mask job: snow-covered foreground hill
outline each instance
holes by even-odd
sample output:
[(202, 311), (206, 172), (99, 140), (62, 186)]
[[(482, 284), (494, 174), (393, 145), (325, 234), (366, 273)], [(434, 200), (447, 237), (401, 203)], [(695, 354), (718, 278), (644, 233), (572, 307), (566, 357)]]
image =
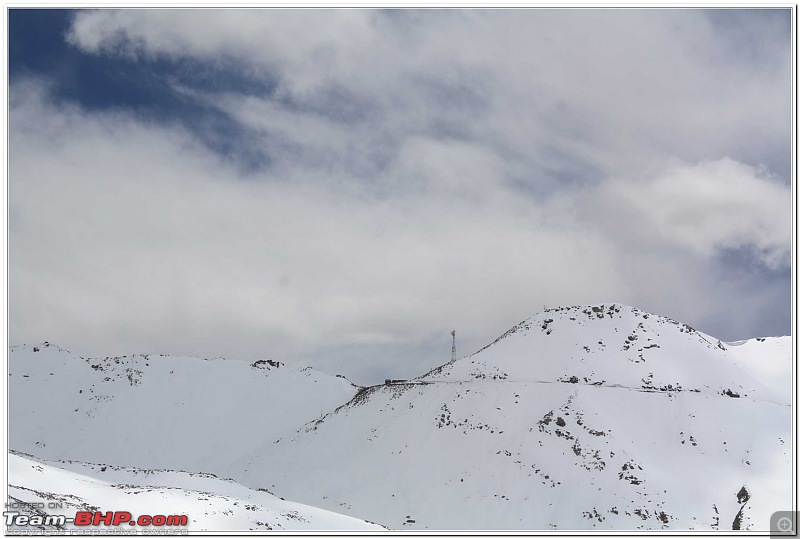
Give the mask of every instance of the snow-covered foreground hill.
[(343, 379), (270, 365), (148, 357), (83, 360), (54, 349), (16, 348), (10, 354), (10, 447), (39, 457), (213, 473), (254, 489), (264, 488), (288, 499), (399, 529), (748, 529), (765, 530), (772, 512), (790, 507), (792, 487), (791, 339), (787, 336), (726, 344), (675, 321), (619, 305), (550, 309), (522, 322), (482, 350), (406, 382), (359, 389)]
[[(230, 480), (223, 480), (209, 474), (123, 468), (78, 462), (47, 462), (22, 454), (9, 454), (9, 502), (21, 507), (13, 509), (21, 514), (62, 514), (74, 518), (76, 512), (129, 512), (133, 521), (144, 515), (188, 516), (186, 526), (146, 526), (150, 530), (185, 530), (189, 531), (255, 530), (255, 531), (318, 530), (363, 530), (378, 531), (385, 528), (350, 517), (283, 500), (265, 491), (250, 490)], [(60, 528), (94, 530), (113, 529), (110, 527), (76, 526), (70, 522)], [(50, 504), (61, 504), (61, 509), (38, 509), (38, 505), (26, 507), (22, 504), (42, 504), (41, 507), (47, 508)], [(43, 529), (58, 530), (56, 526), (41, 526)]]

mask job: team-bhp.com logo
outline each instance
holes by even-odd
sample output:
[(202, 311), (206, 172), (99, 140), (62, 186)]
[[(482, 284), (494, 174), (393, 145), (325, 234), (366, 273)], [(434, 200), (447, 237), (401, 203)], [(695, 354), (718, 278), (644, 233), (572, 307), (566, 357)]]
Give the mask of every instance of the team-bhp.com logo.
[(96, 512), (80, 511), (75, 513), (74, 518), (61, 514), (46, 514), (40, 511), (33, 514), (24, 514), (17, 511), (3, 511), (6, 527), (38, 527), (62, 529), (69, 524), (75, 527), (124, 526), (136, 526), (144, 528), (153, 527), (159, 528), (166, 527), (184, 527), (188, 525), (188, 515), (141, 515), (135, 518), (129, 511), (118, 511)]

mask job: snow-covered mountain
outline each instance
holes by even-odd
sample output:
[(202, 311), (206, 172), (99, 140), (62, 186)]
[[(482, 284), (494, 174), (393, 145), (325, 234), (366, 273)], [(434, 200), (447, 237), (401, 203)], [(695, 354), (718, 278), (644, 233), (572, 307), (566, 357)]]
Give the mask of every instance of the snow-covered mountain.
[(274, 360), (258, 360), (249, 365), (245, 362), (151, 355), (84, 359), (54, 345), (11, 347), (9, 351), (9, 448), (50, 460), (65, 459), (114, 463), (136, 467), (210, 472), (226, 476), (228, 462), (236, 457), (238, 451), (269, 444), (352, 397), (359, 388), (344, 378), (326, 375), (309, 368), (296, 370)]
[[(48, 512), (73, 516), (78, 511), (128, 511), (134, 519), (143, 515), (188, 515), (187, 524), (179, 529), (194, 531), (252, 530), (257, 531), (310, 530), (318, 529), (380, 531), (383, 527), (346, 516), (284, 500), (268, 492), (248, 489), (230, 480), (224, 480), (210, 474), (138, 469), (76, 462), (47, 462), (28, 455), (10, 453), (9, 458), (9, 501), (20, 505), (18, 512), (32, 516)], [(87, 529), (67, 522), (64, 526), (42, 525), (40, 529)], [(18, 504), (23, 500), (28, 504), (40, 504), (45, 508), (54, 503), (62, 504), (62, 509), (41, 511), (37, 506)], [(156, 528), (135, 527), (140, 530)]]
[(770, 515), (791, 502), (792, 406), (791, 337), (724, 343), (678, 322), (622, 305), (607, 305), (549, 309), (519, 324), (476, 353), (441, 366), (413, 380), (359, 388), (344, 380), (307, 371), (289, 371), (283, 366), (140, 356), (86, 361), (51, 347), (17, 348), (10, 353), (10, 448), (48, 459), (69, 459), (118, 465), (215, 473), (253, 489), (263, 488), (294, 501), (400, 529), (767, 529)]
[(275, 467), (267, 474), (260, 465), (262, 448), (254, 450), (241, 475), (306, 503), (381, 522), (393, 528), (470, 529), (697, 529), (768, 528), (770, 514), (791, 501), (791, 367), (789, 338), (755, 340), (732, 347), (674, 321), (618, 305), (551, 309), (519, 324), (478, 353), (444, 365), (415, 380), (365, 389), (346, 405), (277, 444), (269, 457)]

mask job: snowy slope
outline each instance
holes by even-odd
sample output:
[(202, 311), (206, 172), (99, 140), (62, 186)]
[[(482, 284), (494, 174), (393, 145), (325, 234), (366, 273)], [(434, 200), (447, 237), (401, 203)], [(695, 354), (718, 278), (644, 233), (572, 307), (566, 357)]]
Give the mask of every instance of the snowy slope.
[[(433, 370), (421, 380), (509, 379), (515, 381), (568, 381), (574, 377), (579, 384), (615, 385), (623, 387), (658, 390), (670, 387), (698, 391), (704, 394), (732, 392), (740, 396), (789, 404), (791, 400), (791, 363), (790, 338), (774, 339), (755, 347), (756, 339), (737, 346), (731, 346), (681, 323), (627, 306), (610, 304), (598, 306), (550, 309), (518, 324), (491, 344), (473, 355)], [(760, 370), (771, 375), (764, 377), (751, 376)]]
[(576, 529), (765, 530), (775, 508), (788, 508), (791, 500), (792, 409), (791, 337), (724, 343), (678, 322), (617, 304), (549, 309), (517, 325), (481, 350), (405, 383), (358, 388), (345, 380), (305, 370), (293, 371), (274, 362), (245, 363), (148, 356), (84, 360), (51, 346), (13, 348), (10, 353), (10, 448), (51, 460), (70, 459), (132, 467), (208, 472), (315, 507), (401, 529)]
[[(520, 324), (482, 351), (438, 368), (412, 382), (367, 388), (348, 404), (269, 448), (258, 449), (242, 462), (242, 480), (256, 482), (299, 501), (406, 529), (766, 529), (775, 507), (788, 507), (791, 499), (791, 361), (786, 339), (735, 348), (676, 322), (625, 306), (603, 306), (548, 310)], [(264, 451), (269, 451), (270, 470), (262, 466)]]
[(782, 402), (790, 402), (791, 396), (791, 363), (792, 341), (790, 336), (749, 339), (750, 340), (725, 343), (726, 351), (748, 375), (757, 382), (767, 387), (780, 388), (784, 392), (781, 397)]
[[(248, 489), (230, 480), (223, 480), (208, 474), (146, 470), (71, 462), (49, 462), (18, 454), (9, 454), (9, 501), (13, 503), (25, 502), (31, 504), (43, 503), (43, 513), (61, 514), (74, 518), (76, 511), (128, 511), (135, 518), (142, 515), (188, 515), (188, 526), (171, 530), (185, 529), (191, 531), (226, 530), (286, 531), (291, 530), (354, 530), (375, 531), (385, 529), (380, 526), (335, 513), (283, 500), (267, 492)], [(63, 509), (47, 509), (49, 503), (63, 503)], [(149, 530), (166, 530), (171, 528), (148, 526)], [(66, 529), (87, 529), (67, 524)], [(34, 514), (29, 510), (20, 512), (24, 514)], [(97, 530), (108, 529), (101, 525)]]
[(53, 345), (11, 347), (9, 353), (9, 448), (52, 460), (73, 459), (147, 468), (162, 468), (209, 472), (227, 476), (227, 464), (240, 448), (244, 450), (272, 442), (352, 397), (358, 388), (343, 378), (325, 375), (309, 369), (293, 370), (278, 362), (262, 360), (251, 364), (233, 361), (145, 355), (98, 359), (83, 359)]

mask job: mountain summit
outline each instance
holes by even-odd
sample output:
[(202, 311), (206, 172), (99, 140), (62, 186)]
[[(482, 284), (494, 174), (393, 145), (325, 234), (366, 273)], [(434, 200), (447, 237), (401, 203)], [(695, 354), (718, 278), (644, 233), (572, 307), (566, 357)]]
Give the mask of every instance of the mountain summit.
[[(481, 350), (462, 359), (446, 363), (417, 379), (427, 381), (506, 380), (520, 382), (559, 382), (666, 392), (690, 391), (707, 394), (734, 395), (789, 404), (791, 400), (791, 379), (783, 375), (790, 375), (790, 338), (769, 339), (769, 344), (758, 346), (767, 339), (758, 339), (750, 342), (724, 343), (685, 324), (619, 304), (548, 309), (516, 325)], [(771, 347), (776, 347), (788, 355), (772, 353)], [(755, 347), (761, 349), (754, 354), (742, 353)]]
[(275, 445), (270, 452), (270, 473), (261, 464), (264, 447), (256, 451), (241, 473), (307, 503), (404, 529), (766, 529), (772, 512), (790, 501), (791, 389), (790, 338), (764, 339), (727, 344), (675, 321), (619, 304), (549, 309), (518, 324), (475, 354), (447, 363), (414, 380), (362, 389), (350, 402)]
[[(53, 349), (15, 348), (10, 354), (10, 448), (50, 459), (68, 458), (142, 468), (165, 466), (189, 472), (211, 472), (301, 503), (399, 529), (554, 530), (597, 529), (766, 530), (771, 514), (791, 501), (791, 337), (780, 337), (725, 343), (676, 321), (617, 304), (548, 309), (518, 324), (479, 351), (444, 364), (414, 379), (360, 388), (343, 379), (306, 371), (288, 371), (277, 362), (245, 363), (145, 356), (87, 361)], [(72, 432), (52, 425), (58, 421), (72, 421)], [(159, 439), (135, 437), (142, 427)], [(58, 405), (67, 411), (51, 414)]]

